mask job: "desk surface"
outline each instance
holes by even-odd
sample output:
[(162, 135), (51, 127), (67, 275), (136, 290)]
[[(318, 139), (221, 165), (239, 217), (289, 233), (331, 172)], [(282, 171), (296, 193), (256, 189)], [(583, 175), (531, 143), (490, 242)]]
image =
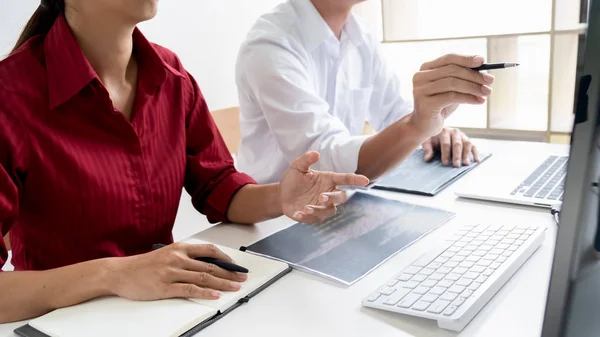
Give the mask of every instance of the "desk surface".
[[(379, 191), (373, 193), (394, 199), (451, 210), (457, 213), (457, 217), (398, 254), (351, 287), (344, 287), (313, 275), (295, 270), (273, 285), (250, 302), (231, 313), (224, 319), (204, 330), (200, 336), (281, 336), (284, 331), (287, 336), (391, 336), (396, 337), (419, 336), (487, 336), (540, 336), (556, 231), (556, 227), (548, 210), (535, 208), (458, 199), (454, 196), (454, 189), (469, 179), (468, 174), (434, 198)], [(362, 299), (419, 256), (462, 225), (467, 223), (514, 224), (531, 223), (547, 226), (546, 241), (460, 334), (440, 329), (434, 321), (404, 316), (362, 307)], [(175, 237), (179, 238), (191, 231), (206, 229), (193, 237), (236, 248), (256, 241), (292, 224), (291, 220), (283, 217), (253, 226), (225, 225), (210, 226), (203, 217), (199, 216), (184, 198), (177, 220), (176, 228), (181, 228)], [(514, 155), (541, 151), (568, 152), (568, 146), (534, 143), (482, 141), (477, 145), (493, 151), (493, 156), (472, 172), (473, 175), (481, 168), (499, 163), (514, 163)], [(12, 330), (24, 322), (0, 325), (0, 337), (16, 337)]]

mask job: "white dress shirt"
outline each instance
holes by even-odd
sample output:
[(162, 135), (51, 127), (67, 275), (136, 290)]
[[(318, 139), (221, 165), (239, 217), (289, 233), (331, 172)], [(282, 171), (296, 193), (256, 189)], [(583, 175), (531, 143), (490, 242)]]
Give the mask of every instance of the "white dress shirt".
[(277, 182), (293, 160), (308, 151), (319, 151), (320, 159), (313, 169), (340, 172), (353, 172), (357, 170), (359, 151), (366, 138), (362, 133), (366, 120), (377, 132), (412, 111), (412, 104), (401, 97), (399, 80), (386, 66), (378, 49), (378, 43), (361, 22), (353, 15), (348, 18), (339, 41), (309, 0), (288, 0), (260, 18), (250, 31), (239, 52), (236, 68), (236, 83), (238, 88), (240, 111), (241, 142), (238, 153), (238, 169), (249, 174), (260, 183)]

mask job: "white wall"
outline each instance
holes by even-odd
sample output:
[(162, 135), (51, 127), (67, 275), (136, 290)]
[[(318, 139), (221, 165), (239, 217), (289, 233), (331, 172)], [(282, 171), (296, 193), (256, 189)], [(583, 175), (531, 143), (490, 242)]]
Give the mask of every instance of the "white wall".
[[(157, 17), (150, 21), (141, 24), (140, 28), (150, 40), (166, 47), (178, 54), (186, 68), (197, 79), (211, 110), (238, 105), (234, 76), (234, 68), (237, 51), (248, 30), (260, 15), (276, 6), (281, 0), (164, 0), (159, 2), (159, 11)], [(0, 55), (6, 55), (11, 49), (24, 25), (39, 3), (39, 0), (0, 0)]]

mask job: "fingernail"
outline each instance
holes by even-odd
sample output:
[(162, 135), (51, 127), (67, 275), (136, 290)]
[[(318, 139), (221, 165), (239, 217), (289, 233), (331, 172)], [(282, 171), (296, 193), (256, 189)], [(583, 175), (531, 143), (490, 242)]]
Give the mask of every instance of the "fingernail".
[(485, 85), (483, 85), (482, 87), (481, 85), (481, 90), (483, 94), (488, 95), (490, 95), (492, 91), (493, 90), (489, 87)]
[(468, 166), (468, 165), (472, 164), (471, 163), (470, 159), (467, 159), (464, 161), (464, 165)]
[(313, 209), (309, 207), (307, 207), (306, 211), (308, 214), (312, 214), (314, 213), (314, 209)]
[(239, 290), (241, 288), (241, 284), (236, 282), (231, 282), (231, 287), (234, 289)]
[(326, 202), (330, 199), (329, 198), (328, 196), (323, 194), (322, 196), (321, 194), (321, 198), (322, 202)]
[(220, 298), (221, 296), (221, 292), (217, 291), (212, 291), (211, 294), (214, 298)]
[(493, 83), (493, 82), (495, 78), (494, 76), (486, 73), (482, 73), (484, 82), (489, 84)]
[(302, 218), (302, 214), (299, 212), (295, 212), (297, 213), (294, 213), (293, 217), (298, 220), (301, 220)]
[(237, 273), (237, 279), (241, 281), (246, 281), (248, 277), (248, 275), (243, 273)]
[(478, 65), (482, 64), (484, 62), (484, 58), (481, 56), (474, 56), (473, 58), (473, 62)]
[(454, 163), (454, 164), (456, 167), (460, 167), (461, 165), (460, 161), (458, 160), (457, 159)]

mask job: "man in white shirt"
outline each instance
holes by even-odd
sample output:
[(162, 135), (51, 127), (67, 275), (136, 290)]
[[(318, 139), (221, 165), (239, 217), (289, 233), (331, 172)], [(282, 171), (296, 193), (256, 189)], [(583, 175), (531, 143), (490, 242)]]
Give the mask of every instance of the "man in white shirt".
[[(352, 6), (361, 0), (288, 0), (260, 18), (249, 33), (239, 52), (236, 68), (236, 77), (241, 111), (240, 122), (242, 137), (238, 155), (238, 168), (262, 183), (277, 182), (291, 162), (306, 151), (318, 151), (321, 157), (315, 169), (342, 172), (354, 172), (376, 179), (397, 165), (422, 144), (425, 151), (425, 160), (431, 160), (434, 150), (441, 149), (443, 164), (457, 166), (469, 164), (469, 154), (478, 162), (476, 149), (461, 131), (443, 128), (443, 121), (461, 104), (483, 104), (491, 91), (493, 76), (468, 69), (483, 64), (483, 57), (448, 55), (424, 64), (414, 78), (414, 105), (400, 96), (400, 85), (398, 80), (385, 64), (378, 50), (378, 43), (351, 11)], [(362, 131), (366, 121), (378, 132), (371, 136), (363, 136)]]

